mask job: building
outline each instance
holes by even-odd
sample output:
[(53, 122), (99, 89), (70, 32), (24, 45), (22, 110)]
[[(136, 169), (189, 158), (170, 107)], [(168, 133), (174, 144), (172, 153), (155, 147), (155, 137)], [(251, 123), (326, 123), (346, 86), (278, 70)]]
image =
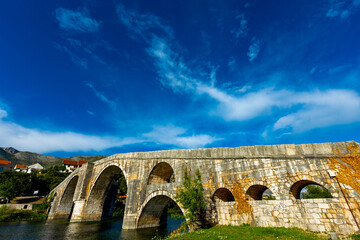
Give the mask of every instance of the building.
[(18, 172), (25, 172), (26, 174), (27, 170), (27, 166), (26, 165), (16, 164), (14, 168), (15, 171)]
[(27, 167), (27, 172), (30, 173), (35, 171), (39, 171), (43, 169), (44, 169), (44, 167), (38, 163), (36, 163)]
[(80, 167), (84, 164), (88, 162), (87, 161), (81, 160), (77, 161), (69, 160), (63, 160), (63, 166), (65, 166), (65, 172), (73, 172), (76, 168)]
[(7, 171), (7, 170), (11, 170), (11, 161), (4, 160), (0, 160), (0, 172)]

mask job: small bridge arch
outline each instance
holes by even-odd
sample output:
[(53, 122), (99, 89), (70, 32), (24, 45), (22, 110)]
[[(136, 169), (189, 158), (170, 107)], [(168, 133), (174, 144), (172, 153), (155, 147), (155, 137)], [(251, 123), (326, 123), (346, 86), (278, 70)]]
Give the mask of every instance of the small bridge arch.
[(147, 183), (148, 185), (157, 184), (163, 184), (170, 183), (174, 177), (175, 172), (173, 168), (169, 163), (165, 162), (158, 162), (152, 169), (148, 177)]
[(139, 214), (136, 221), (137, 228), (141, 228), (156, 227), (166, 223), (166, 209), (167, 205), (170, 200), (174, 202), (180, 209), (183, 215), (185, 212), (181, 205), (176, 202), (175, 196), (167, 191), (159, 190), (161, 191), (155, 191), (148, 195), (147, 197), (139, 209)]

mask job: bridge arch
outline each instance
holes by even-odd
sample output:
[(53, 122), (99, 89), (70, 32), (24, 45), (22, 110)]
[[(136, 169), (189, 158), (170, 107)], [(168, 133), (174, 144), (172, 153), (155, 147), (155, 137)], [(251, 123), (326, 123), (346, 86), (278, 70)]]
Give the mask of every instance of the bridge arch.
[(114, 209), (114, 205), (116, 197), (117, 191), (117, 184), (116, 180), (121, 174), (125, 175), (126, 183), (128, 186), (128, 181), (126, 177), (125, 173), (122, 169), (118, 164), (113, 163), (108, 165), (103, 168), (101, 172), (97, 175), (87, 197), (86, 207), (86, 211), (85, 215), (90, 219), (96, 220), (100, 220), (105, 219), (111, 217)]
[(235, 201), (235, 199), (232, 193), (229, 189), (222, 187), (217, 189), (212, 196), (212, 200), (216, 202), (220, 201), (221, 202), (231, 202)]
[(74, 196), (77, 184), (79, 177), (79, 175), (74, 175), (69, 180), (62, 194), (60, 199), (57, 199), (58, 197), (57, 191), (54, 196), (54, 197), (58, 201), (54, 202), (57, 204), (57, 218), (61, 218), (68, 219), (72, 216), (71, 215), (74, 203)]
[(156, 227), (166, 223), (166, 212), (165, 212), (167, 205), (170, 200), (174, 202), (180, 209), (184, 216), (185, 211), (175, 200), (174, 195), (166, 191), (160, 190), (159, 191), (155, 191), (148, 195), (148, 196), (143, 203), (140, 208), (139, 214), (137, 218), (136, 225), (137, 223), (137, 228), (141, 228)]
[(301, 199), (301, 191), (306, 187), (310, 185), (314, 185), (319, 186), (324, 189), (326, 189), (332, 196), (331, 191), (331, 186), (327, 184), (325, 184), (325, 186), (316, 182), (312, 180), (302, 179), (304, 180), (300, 180), (292, 184), (290, 188), (290, 195), (296, 199)]
[(152, 169), (149, 175), (147, 182), (148, 185), (157, 184), (163, 184), (170, 183), (174, 177), (174, 170), (169, 163), (165, 162), (159, 162), (161, 163), (157, 163)]
[(273, 193), (267, 186), (258, 184), (253, 184), (255, 185), (251, 185), (247, 190), (245, 194), (247, 194), (245, 195), (251, 199), (249, 200), (266, 200), (264, 199), (263, 199), (264, 193), (268, 192), (269, 194), (273, 195)]

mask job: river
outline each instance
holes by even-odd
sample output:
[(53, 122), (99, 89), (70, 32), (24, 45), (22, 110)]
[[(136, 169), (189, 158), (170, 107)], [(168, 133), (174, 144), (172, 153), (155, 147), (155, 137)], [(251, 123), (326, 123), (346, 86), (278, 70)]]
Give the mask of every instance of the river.
[(167, 219), (167, 225), (157, 228), (153, 228), (134, 230), (122, 230), (122, 220), (114, 220), (101, 222), (87, 223), (62, 223), (58, 222), (44, 223), (46, 222), (38, 223), (29, 222), (11, 223), (0, 223), (0, 239), (28, 240), (37, 239), (51, 240), (58, 239), (75, 239), (79, 240), (86, 239), (92, 240), (99, 239), (109, 239), (132, 240), (145, 240), (152, 239), (157, 236), (163, 237), (168, 235), (174, 230), (179, 228), (183, 220), (175, 219), (169, 215)]

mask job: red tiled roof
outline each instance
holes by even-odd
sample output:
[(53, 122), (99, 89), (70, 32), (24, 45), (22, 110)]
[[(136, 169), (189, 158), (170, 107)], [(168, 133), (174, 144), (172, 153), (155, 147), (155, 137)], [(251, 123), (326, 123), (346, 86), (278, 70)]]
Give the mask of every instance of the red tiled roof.
[(70, 165), (72, 165), (77, 166), (78, 164), (78, 162), (77, 161), (67, 160), (63, 160), (63, 164)]
[(86, 163), (88, 162), (84, 160), (79, 160), (78, 164), (81, 165), (85, 164)]
[(2, 165), (6, 165), (11, 164), (11, 161), (4, 160), (0, 160), (0, 164)]
[(15, 167), (15, 169), (25, 169), (28, 167), (25, 165), (16, 164)]

